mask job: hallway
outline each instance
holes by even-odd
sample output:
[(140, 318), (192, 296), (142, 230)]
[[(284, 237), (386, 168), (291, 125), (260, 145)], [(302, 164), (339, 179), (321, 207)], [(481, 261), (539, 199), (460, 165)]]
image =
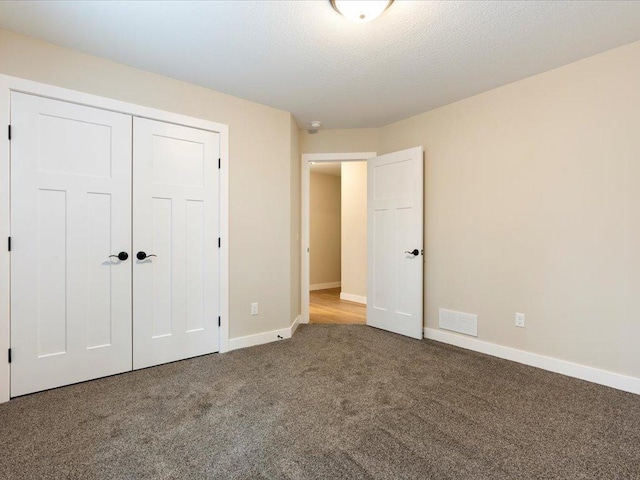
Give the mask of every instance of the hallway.
[(366, 324), (366, 305), (340, 299), (340, 288), (332, 288), (330, 289), (310, 291), (310, 300), (309, 317), (310, 323), (321, 324)]

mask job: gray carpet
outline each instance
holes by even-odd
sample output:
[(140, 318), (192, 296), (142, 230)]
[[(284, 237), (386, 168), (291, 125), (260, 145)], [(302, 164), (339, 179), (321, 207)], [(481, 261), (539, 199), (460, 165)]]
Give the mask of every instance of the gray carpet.
[(293, 339), (224, 354), (206, 356), (19, 398), (0, 406), (0, 478), (163, 479), (236, 478), (315, 479), (346, 478), (495, 479), (536, 478), (640, 478), (640, 397), (426, 340), (418, 341), (366, 327), (313, 325), (300, 327)]

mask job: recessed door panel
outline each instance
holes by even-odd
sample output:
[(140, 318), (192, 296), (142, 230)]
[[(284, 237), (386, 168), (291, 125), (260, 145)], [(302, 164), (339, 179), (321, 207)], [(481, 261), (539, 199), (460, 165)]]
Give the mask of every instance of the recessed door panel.
[(173, 334), (172, 325), (173, 310), (172, 305), (173, 254), (172, 243), (172, 198), (152, 198), (152, 243), (146, 247), (148, 253), (152, 252), (157, 257), (150, 257), (138, 263), (138, 265), (151, 271), (152, 293), (151, 311), (152, 319), (152, 338), (157, 338)]
[[(39, 150), (38, 165), (38, 171), (64, 174), (69, 175), (80, 175), (107, 178), (111, 177), (111, 165), (112, 157), (110, 149), (113, 133), (111, 125), (93, 122), (92, 119), (85, 119), (78, 117), (70, 118), (66, 116), (60, 116), (41, 113), (38, 119)], [(61, 139), (73, 139), (82, 138), (82, 142), (70, 141), (61, 141)], [(91, 155), (87, 155), (87, 146), (92, 148)]]
[(219, 134), (151, 120), (134, 118), (134, 167), (133, 242), (136, 255), (133, 275), (134, 291), (134, 368), (140, 368), (218, 351), (218, 262), (219, 257), (218, 242)]
[(374, 308), (380, 310), (387, 310), (390, 306), (392, 291), (387, 287), (392, 270), (391, 259), (388, 254), (393, 225), (392, 216), (394, 212), (388, 209), (381, 208), (373, 211), (373, 230), (376, 241), (373, 246), (372, 265), (372, 269), (375, 273), (372, 286), (373, 294), (367, 296), (372, 299)]
[(186, 276), (189, 282), (189, 287), (186, 293), (187, 325), (187, 332), (193, 332), (204, 329), (205, 322), (204, 309), (205, 294), (204, 289), (205, 283), (203, 259), (205, 255), (204, 210), (204, 202), (196, 200), (187, 200), (186, 205)]
[[(36, 306), (37, 310), (37, 357), (41, 358), (46, 356), (66, 353), (67, 347), (67, 285), (66, 281), (67, 261), (66, 243), (67, 239), (67, 212), (66, 191), (41, 189), (37, 191), (38, 198), (36, 231), (37, 239), (37, 276), (35, 284), (37, 288)], [(21, 259), (14, 253), (14, 269), (18, 267)], [(14, 236), (14, 252), (17, 250), (18, 231)], [(20, 304), (20, 298), (15, 298), (16, 301)], [(13, 327), (19, 329), (19, 324)], [(16, 346), (16, 352), (20, 350)]]
[(11, 146), (11, 231), (12, 238), (11, 267), (11, 395), (15, 396), (130, 370), (132, 365), (131, 342), (131, 261), (122, 261), (108, 257), (121, 251), (130, 252), (131, 236), (131, 116), (15, 92), (11, 96), (12, 141)]
[[(202, 187), (204, 180), (204, 163), (205, 159), (204, 152), (205, 145), (201, 143), (178, 138), (155, 135), (153, 139), (153, 169), (153, 180), (155, 184), (164, 185), (180, 185), (198, 187)], [(179, 164), (174, 160), (177, 156), (180, 160)]]
[(98, 348), (111, 346), (111, 331), (114, 326), (113, 321), (111, 300), (112, 288), (112, 264), (111, 259), (105, 260), (104, 253), (112, 251), (111, 240), (112, 219), (111, 194), (105, 193), (87, 193), (87, 267), (88, 273), (87, 296), (87, 348)]

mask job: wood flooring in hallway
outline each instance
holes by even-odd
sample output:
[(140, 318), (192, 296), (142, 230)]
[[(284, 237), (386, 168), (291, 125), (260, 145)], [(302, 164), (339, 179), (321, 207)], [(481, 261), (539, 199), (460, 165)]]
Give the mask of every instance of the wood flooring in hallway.
[(309, 317), (310, 323), (319, 324), (366, 324), (366, 305), (340, 299), (340, 288), (331, 288), (333, 289), (318, 290), (310, 292), (310, 300)]

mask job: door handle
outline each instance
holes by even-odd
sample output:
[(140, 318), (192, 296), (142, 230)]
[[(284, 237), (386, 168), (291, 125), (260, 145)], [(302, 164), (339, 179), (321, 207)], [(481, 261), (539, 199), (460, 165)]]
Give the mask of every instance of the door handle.
[(149, 257), (157, 257), (157, 255), (153, 254), (147, 254), (143, 251), (139, 251), (136, 255), (137, 259), (139, 260), (143, 260)]
[(119, 259), (121, 261), (125, 261), (127, 260), (129, 256), (127, 252), (125, 252), (123, 251), (116, 255), (109, 255), (109, 259), (110, 258), (114, 257)]
[(403, 253), (414, 255), (412, 256), (416, 256), (420, 253), (418, 249), (414, 249), (413, 251), (406, 251)]

